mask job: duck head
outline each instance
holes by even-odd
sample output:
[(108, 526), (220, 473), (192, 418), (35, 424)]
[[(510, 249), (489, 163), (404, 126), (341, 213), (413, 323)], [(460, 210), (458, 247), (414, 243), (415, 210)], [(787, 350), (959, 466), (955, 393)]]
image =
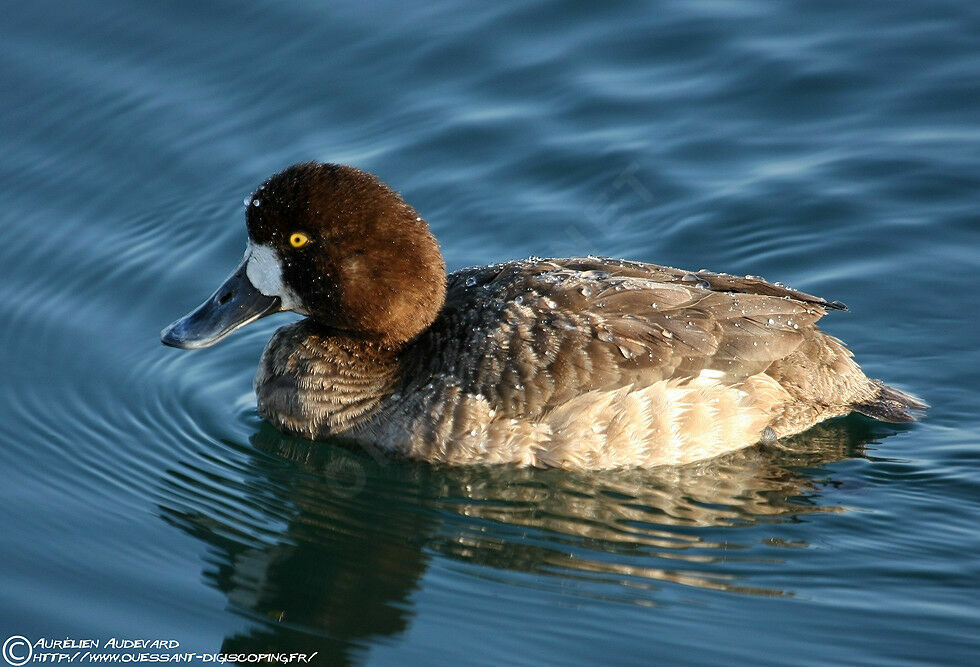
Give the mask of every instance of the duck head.
[(372, 175), (349, 166), (306, 162), (292, 166), (266, 180), (247, 201), (248, 242), (244, 258), (228, 279), (199, 307), (161, 331), (163, 344), (192, 350), (213, 345), (237, 329), (273, 313), (293, 310), (343, 334), (392, 346), (401, 345), (426, 329), (441, 309), (445, 296), (445, 265), (436, 242), (424, 220), (399, 195)]

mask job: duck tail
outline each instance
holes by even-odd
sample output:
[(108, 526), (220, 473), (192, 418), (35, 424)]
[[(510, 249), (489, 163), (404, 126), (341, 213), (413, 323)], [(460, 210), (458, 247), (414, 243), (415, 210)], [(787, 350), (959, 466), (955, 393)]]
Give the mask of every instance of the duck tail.
[(865, 415), (883, 421), (897, 423), (904, 423), (917, 421), (923, 417), (929, 405), (919, 398), (890, 386), (877, 379), (871, 379), (873, 393), (870, 398), (851, 405), (852, 409)]

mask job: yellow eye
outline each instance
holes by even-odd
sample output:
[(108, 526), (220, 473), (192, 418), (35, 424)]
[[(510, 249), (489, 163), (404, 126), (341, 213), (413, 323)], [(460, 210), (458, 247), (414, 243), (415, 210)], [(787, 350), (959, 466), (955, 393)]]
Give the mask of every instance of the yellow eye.
[(303, 246), (308, 243), (309, 239), (306, 235), (302, 233), (296, 232), (291, 235), (289, 239), (291, 246), (295, 248), (299, 248)]

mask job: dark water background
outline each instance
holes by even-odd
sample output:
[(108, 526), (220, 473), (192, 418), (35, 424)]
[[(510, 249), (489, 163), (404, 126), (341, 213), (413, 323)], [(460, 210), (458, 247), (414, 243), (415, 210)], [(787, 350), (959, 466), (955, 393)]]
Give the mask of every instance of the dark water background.
[[(174, 638), (191, 651), (319, 651), (320, 663), (575, 663), (856, 664), (976, 662), (980, 648), (980, 416), (980, 289), (980, 3), (692, 1), (653, 3), (527, 3), (115, 2), (6, 2), (0, 21), (0, 566), (0, 636)], [(381, 175), (429, 220), (452, 268), (531, 255), (599, 254), (767, 277), (848, 304), (853, 312), (830, 314), (824, 328), (847, 341), (868, 373), (923, 396), (934, 406), (924, 423), (901, 428), (850, 416), (783, 443), (684, 468), (595, 474), (510, 469), (453, 469), (378, 460), (362, 452), (284, 438), (256, 417), (251, 381), (264, 341), (291, 316), (269, 318), (210, 350), (190, 354), (160, 347), (158, 330), (207, 296), (240, 257), (244, 242), (242, 198), (273, 171), (308, 158), (351, 163)]]

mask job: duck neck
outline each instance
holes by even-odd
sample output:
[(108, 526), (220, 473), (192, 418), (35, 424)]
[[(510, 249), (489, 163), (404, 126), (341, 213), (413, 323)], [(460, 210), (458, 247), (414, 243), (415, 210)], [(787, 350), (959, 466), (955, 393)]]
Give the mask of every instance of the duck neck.
[(287, 431), (310, 438), (345, 435), (356, 429), (376, 413), (385, 397), (392, 393), (399, 380), (398, 349), (371, 341), (350, 336), (307, 319), (279, 329), (270, 341), (263, 355), (255, 381), (259, 412), (262, 417)]

